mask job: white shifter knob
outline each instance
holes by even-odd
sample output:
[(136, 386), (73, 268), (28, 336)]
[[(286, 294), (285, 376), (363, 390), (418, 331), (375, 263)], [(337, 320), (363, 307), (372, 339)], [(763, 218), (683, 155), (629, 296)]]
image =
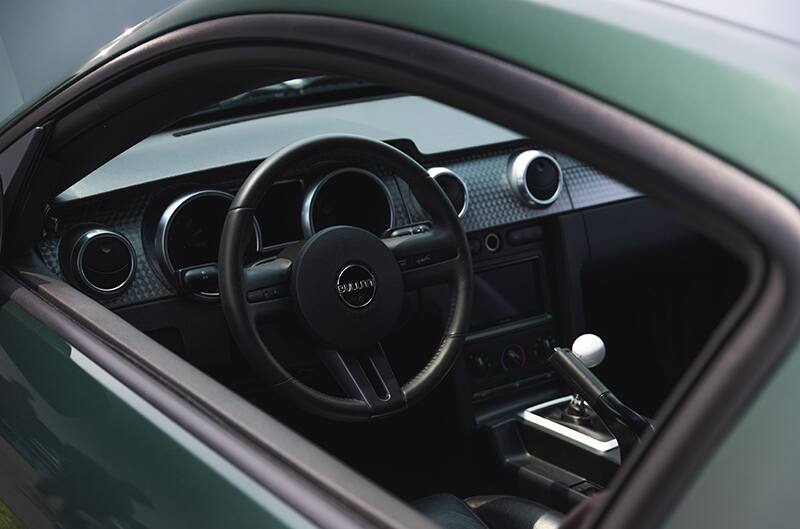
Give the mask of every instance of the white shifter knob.
[(600, 364), (604, 360), (606, 351), (604, 342), (601, 338), (593, 334), (583, 334), (574, 341), (572, 347), (573, 354), (588, 368), (592, 368)]

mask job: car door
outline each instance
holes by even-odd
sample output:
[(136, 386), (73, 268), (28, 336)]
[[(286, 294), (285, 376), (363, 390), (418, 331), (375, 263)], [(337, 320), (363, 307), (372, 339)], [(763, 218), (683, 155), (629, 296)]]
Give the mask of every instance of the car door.
[[(632, 84), (616, 91), (619, 79), (600, 76), (591, 87), (605, 99), (577, 90), (593, 67), (583, 55), (559, 71), (571, 84), (535, 72), (548, 72), (550, 57), (516, 55), (516, 62), (497, 57), (519, 53), (516, 39), (478, 30), (481, 15), (473, 15), (463, 27), (482, 36), (467, 46), (458, 46), (420, 21), (417, 32), (397, 29), (414, 24), (399, 16), (393, 23), (364, 23), (356, 9), (339, 8), (338, 17), (260, 13), (238, 17), (204, 12), (204, 20), (174, 20), (159, 27), (160, 38), (132, 48), (107, 63), (97, 60), (86, 75), (4, 130), (15, 137), (79, 109), (96, 116), (96, 141), (114, 122), (102, 112), (110, 112), (113, 89), (156, 70), (156, 58), (167, 63), (174, 49), (225, 48), (199, 52), (187, 69), (199, 74), (205, 64), (268, 59), (280, 66), (330, 67), (417, 89), (586, 158), (658, 198), (718, 240), (735, 249), (748, 262), (750, 283), (747, 292), (661, 414), (662, 431), (622, 470), (601, 522), (607, 527), (658, 526), (686, 491), (685, 486), (750, 404), (753, 395), (796, 344), (800, 306), (800, 213), (786, 197), (741, 168), (702, 149), (706, 129), (691, 141), (691, 128), (678, 133), (655, 125), (661, 117), (679, 131), (682, 124), (667, 107), (652, 110), (634, 96), (642, 91)], [(0, 494), (19, 519), (28, 520), (28, 510), (77, 523), (84, 520), (125, 524), (198, 522), (185, 511), (195, 508), (217, 524), (211, 505), (241, 525), (262, 516), (285, 516), (288, 523), (299, 523), (297, 511), (318, 526), (422, 527), (429, 523), (314, 449), (293, 434), (72, 289), (33, 270), (6, 267), (0, 289), (8, 309), (0, 346), (12, 350), (17, 336), (25, 346), (5, 354), (2, 375), (14, 389), (8, 398), (23, 401), (7, 412), (16, 429), (3, 430), (4, 440), (18, 430), (37, 442), (8, 449), (7, 468), (20, 478)], [(670, 65), (697, 73), (710, 85), (723, 88), (699, 66), (716, 66), (706, 56), (687, 56), (679, 45), (663, 48), (635, 32), (634, 22), (622, 28), (594, 23), (580, 13), (551, 13), (532, 2), (512, 4), (517, 19), (538, 24), (569, 22), (572, 33), (597, 36), (597, 47), (612, 50), (649, 50)], [(81, 493), (80, 480), (47, 480), (42, 464), (52, 463), (51, 475), (63, 476), (53, 461), (96, 477), (108, 487)], [(64, 159), (70, 154), (69, 121), (65, 120), (54, 150)], [(746, 107), (748, 90), (727, 86), (727, 95)], [(114, 515), (93, 506), (89, 498), (100, 493)], [(20, 196), (33, 201), (36, 185), (21, 187)], [(52, 456), (43, 463), (28, 455), (34, 448)], [(566, 36), (548, 49), (570, 52)], [(14, 237), (29, 228), (16, 218)], [(492, 48), (480, 39), (491, 37), (503, 46)], [(647, 119), (620, 108), (624, 102)], [(511, 34), (520, 38), (528, 31), (522, 26)], [(10, 491), (14, 483), (23, 483), (16, 496)], [(33, 473), (32, 481), (22, 481), (25, 470)], [(0, 135), (0, 145), (7, 146), (11, 141)], [(699, 524), (696, 511), (688, 525)]]

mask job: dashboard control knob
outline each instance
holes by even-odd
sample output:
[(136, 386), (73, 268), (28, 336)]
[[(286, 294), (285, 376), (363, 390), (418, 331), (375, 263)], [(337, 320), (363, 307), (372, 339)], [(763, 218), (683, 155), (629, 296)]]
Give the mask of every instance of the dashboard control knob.
[(535, 355), (538, 360), (543, 361), (551, 354), (556, 344), (555, 340), (550, 336), (545, 336), (537, 339), (533, 347), (533, 351)]
[(509, 346), (502, 352), (500, 361), (502, 369), (505, 371), (509, 371), (523, 368), (527, 363), (527, 351), (520, 345), (515, 344)]
[(606, 352), (605, 344), (601, 338), (593, 334), (583, 334), (574, 341), (572, 347), (573, 354), (588, 368), (592, 368), (600, 364), (604, 360)]
[(471, 371), (475, 377), (481, 377), (487, 374), (491, 370), (492, 366), (490, 355), (486, 352), (481, 352), (473, 355), (471, 360)]
[(484, 240), (484, 244), (487, 250), (493, 253), (498, 252), (501, 248), (502, 242), (499, 236), (495, 232), (490, 232), (485, 236)]

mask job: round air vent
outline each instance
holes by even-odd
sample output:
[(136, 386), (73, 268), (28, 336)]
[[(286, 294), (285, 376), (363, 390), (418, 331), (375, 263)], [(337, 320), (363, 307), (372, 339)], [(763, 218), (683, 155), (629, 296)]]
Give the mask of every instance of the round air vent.
[(69, 256), (69, 269), (65, 271), (80, 286), (94, 293), (109, 296), (119, 294), (129, 286), (133, 278), (135, 270), (135, 253), (131, 244), (124, 236), (114, 231), (102, 228), (91, 228), (79, 235), (72, 246)]
[(428, 170), (429, 175), (435, 179), (449, 199), (455, 210), (458, 214), (459, 218), (463, 217), (467, 210), (469, 201), (468, 189), (464, 181), (456, 174), (447, 168), (443, 167), (435, 167)]
[(545, 207), (555, 202), (559, 195), (563, 186), (563, 177), (561, 169), (557, 161), (549, 155), (540, 151), (531, 150), (520, 153), (510, 159), (509, 163), (508, 176), (511, 187), (523, 204), (533, 207)]

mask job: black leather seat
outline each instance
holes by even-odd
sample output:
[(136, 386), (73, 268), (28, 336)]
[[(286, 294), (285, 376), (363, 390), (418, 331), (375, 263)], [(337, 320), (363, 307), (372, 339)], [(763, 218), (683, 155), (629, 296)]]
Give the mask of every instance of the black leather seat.
[(446, 529), (558, 529), (563, 519), (563, 515), (532, 501), (512, 496), (478, 496), (462, 500), (450, 494), (439, 494), (414, 501), (414, 506), (421, 512)]

